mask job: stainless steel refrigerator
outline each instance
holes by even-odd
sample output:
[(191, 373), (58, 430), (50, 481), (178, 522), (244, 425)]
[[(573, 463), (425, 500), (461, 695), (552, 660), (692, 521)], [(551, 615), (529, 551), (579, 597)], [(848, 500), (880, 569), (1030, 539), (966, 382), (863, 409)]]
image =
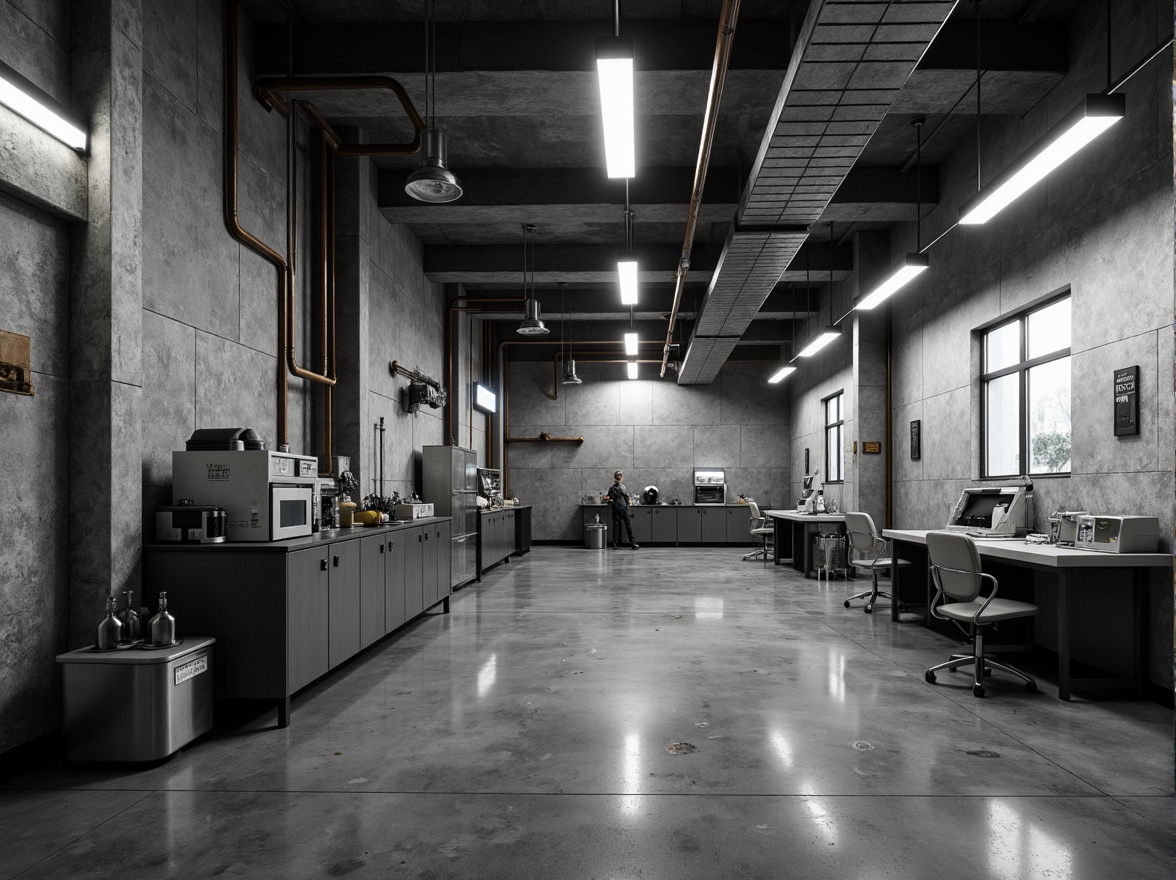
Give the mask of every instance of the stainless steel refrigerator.
[(452, 575), (451, 586), (455, 588), (475, 579), (477, 552), (477, 458), (474, 450), (453, 446), (424, 446), (423, 451), (423, 472), (422, 501), (434, 503), (434, 511), (437, 516), (449, 516), (452, 520)]

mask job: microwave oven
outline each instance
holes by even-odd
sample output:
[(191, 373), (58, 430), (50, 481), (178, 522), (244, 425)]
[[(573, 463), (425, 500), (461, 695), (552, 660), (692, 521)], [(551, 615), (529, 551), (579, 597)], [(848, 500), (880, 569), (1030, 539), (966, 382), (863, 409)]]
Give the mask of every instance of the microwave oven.
[(197, 505), (213, 505), (226, 510), (226, 536), (229, 541), (274, 541), (311, 535), (314, 530), (318, 465), (316, 457), (268, 450), (211, 451), (173, 451), (173, 499), (192, 499)]

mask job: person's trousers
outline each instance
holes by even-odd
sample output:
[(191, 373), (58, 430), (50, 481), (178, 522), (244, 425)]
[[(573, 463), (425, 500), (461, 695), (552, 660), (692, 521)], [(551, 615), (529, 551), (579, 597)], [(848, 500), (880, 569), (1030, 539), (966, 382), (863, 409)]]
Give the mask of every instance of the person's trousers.
[(631, 514), (627, 510), (619, 511), (614, 508), (613, 515), (612, 543), (617, 544), (621, 544), (621, 524), (623, 523), (627, 533), (629, 545), (635, 544)]

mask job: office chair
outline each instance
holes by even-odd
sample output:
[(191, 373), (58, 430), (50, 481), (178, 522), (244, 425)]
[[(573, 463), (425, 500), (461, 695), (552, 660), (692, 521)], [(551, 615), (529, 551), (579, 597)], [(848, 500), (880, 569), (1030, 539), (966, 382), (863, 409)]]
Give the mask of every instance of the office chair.
[(844, 607), (851, 608), (851, 602), (864, 597), (868, 597), (863, 610), (868, 614), (872, 612), (874, 605), (879, 598), (888, 598), (895, 602), (892, 594), (879, 590), (879, 570), (892, 570), (897, 566), (909, 566), (909, 561), (884, 556), (890, 543), (879, 534), (870, 516), (863, 512), (845, 512), (845, 521), (851, 550), (857, 551), (863, 557), (859, 560), (850, 559), (850, 565), (869, 569), (872, 576), (872, 589), (852, 596), (845, 600)]
[[(927, 545), (936, 592), (929, 611), (938, 619), (953, 621), (962, 630), (965, 623), (973, 646), (972, 654), (952, 654), (950, 660), (926, 669), (925, 678), (928, 683), (935, 683), (935, 672), (944, 668), (955, 671), (958, 666), (972, 664), (974, 668), (973, 693), (975, 697), (984, 697), (983, 677), (994, 668), (1013, 674), (1026, 682), (1026, 692), (1037, 693), (1037, 685), (1033, 679), (1011, 666), (985, 658), (982, 627), (1004, 620), (1036, 616), (1039, 609), (1034, 604), (1013, 600), (996, 598), (999, 583), (995, 577), (982, 571), (978, 552), (973, 538), (961, 533), (932, 530), (927, 536)], [(992, 592), (986, 599), (980, 595), (983, 580), (992, 581)], [(942, 596), (955, 601), (939, 605)]]
[(752, 537), (759, 540), (761, 544), (760, 548), (743, 556), (744, 561), (757, 558), (761, 558), (765, 561), (769, 558), (769, 554), (773, 548), (772, 536), (774, 535), (774, 528), (767, 524), (767, 518), (762, 515), (757, 503), (748, 501), (748, 506), (750, 510), (750, 522), (749, 529)]

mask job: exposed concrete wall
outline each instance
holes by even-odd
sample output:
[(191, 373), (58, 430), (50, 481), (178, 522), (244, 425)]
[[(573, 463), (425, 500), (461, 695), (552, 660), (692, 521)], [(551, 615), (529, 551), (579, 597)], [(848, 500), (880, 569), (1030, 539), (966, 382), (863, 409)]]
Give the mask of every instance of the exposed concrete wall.
[[(1173, 437), (1176, 433), (1171, 386), (1173, 299), (1170, 55), (1164, 54), (1126, 85), (1127, 118), (984, 227), (955, 229), (930, 250), (931, 269), (893, 300), (893, 448), (906, 449), (910, 420), (922, 420), (923, 456), (917, 463), (902, 454), (895, 457), (895, 526), (902, 528), (939, 528), (961, 489), (979, 477), (978, 341), (974, 329), (1065, 286), (1072, 291), (1072, 476), (1037, 479), (1035, 531), (1047, 531), (1050, 510), (1078, 508), (1104, 513), (1157, 513), (1164, 535), (1173, 527)], [(1085, 94), (1105, 88), (1105, 4), (1091, 2), (1082, 7), (1071, 23), (1071, 72), (1041, 104), (1022, 119), (985, 118), (982, 128), (982, 167), (990, 177), (1025, 150)], [(1127, 577), (1093, 577), (1073, 604), (1075, 653), (1102, 665), (1126, 669), (1125, 652), (1108, 644), (1106, 608), (1121, 608), (1112, 592), (1126, 588)], [(1115, 75), (1142, 59), (1172, 28), (1166, 5), (1149, 0), (1114, 5)], [(975, 191), (975, 140), (969, 139), (940, 167), (940, 203), (924, 224), (925, 241), (954, 223), (960, 204)], [(1111, 376), (1114, 369), (1135, 364), (1141, 366), (1140, 435), (1115, 438), (1111, 417)], [(1170, 685), (1171, 589), (1166, 572), (1155, 576), (1151, 607), (1154, 682)], [(1052, 590), (1038, 589), (1036, 601), (1044, 608), (1037, 628), (1039, 643), (1054, 647)], [(913, 248), (914, 228), (894, 231), (892, 260)]]
[[(533, 538), (540, 540), (582, 540), (579, 505), (581, 494), (599, 495), (612, 484), (614, 470), (623, 469), (629, 491), (639, 492), (647, 485), (656, 485), (663, 499), (693, 500), (693, 467), (720, 467), (726, 471), (729, 500), (747, 493), (763, 506), (783, 504), (791, 494), (789, 462), (790, 412), (787, 390), (766, 384), (767, 364), (726, 364), (715, 383), (705, 386), (679, 386), (671, 381), (623, 379), (623, 365), (576, 361), (583, 385), (558, 387), (558, 399), (554, 399), (551, 362), (509, 364), (509, 416), (511, 437), (535, 437), (544, 432), (557, 436), (584, 436), (585, 443), (509, 443), (509, 492), (533, 506)], [(652, 374), (657, 367), (643, 364), (641, 369)]]

